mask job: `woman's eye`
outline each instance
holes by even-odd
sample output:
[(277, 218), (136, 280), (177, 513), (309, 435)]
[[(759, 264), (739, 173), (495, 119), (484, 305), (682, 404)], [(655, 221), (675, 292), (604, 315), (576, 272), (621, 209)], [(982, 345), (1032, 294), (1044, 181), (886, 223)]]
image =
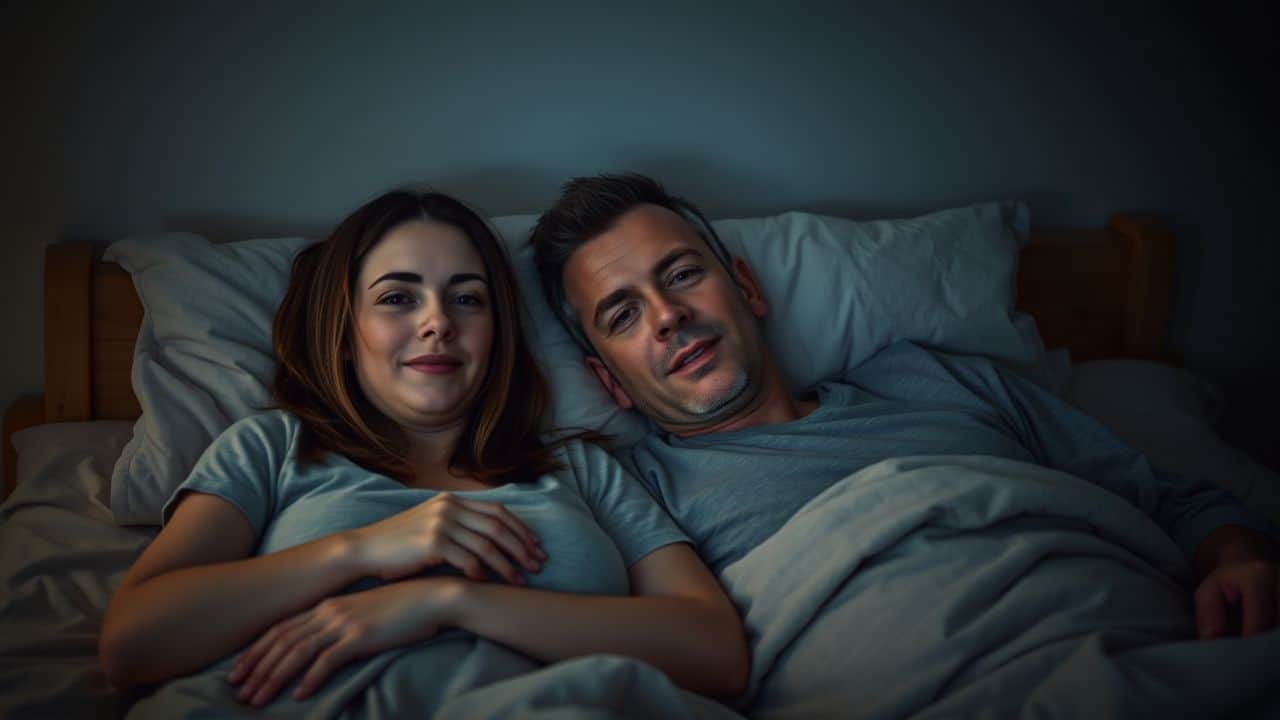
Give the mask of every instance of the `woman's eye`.
[(455, 297), (455, 303), (462, 305), (478, 306), (484, 303), (479, 296), (470, 294), (465, 294), (463, 295), (459, 295)]
[(377, 304), (389, 305), (402, 305), (407, 304), (413, 300), (408, 295), (401, 293), (391, 293), (380, 298), (377, 302)]

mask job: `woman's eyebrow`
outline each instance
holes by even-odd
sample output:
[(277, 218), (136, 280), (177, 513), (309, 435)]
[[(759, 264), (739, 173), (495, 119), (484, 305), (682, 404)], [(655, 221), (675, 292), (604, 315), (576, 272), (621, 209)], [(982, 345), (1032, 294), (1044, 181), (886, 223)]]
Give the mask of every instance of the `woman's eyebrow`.
[(399, 272), (388, 272), (376, 279), (369, 287), (370, 288), (379, 283), (388, 280), (402, 281), (403, 282), (421, 284), (423, 280), (422, 276), (416, 273), (406, 272), (401, 271)]
[[(385, 274), (376, 279), (369, 287), (370, 288), (377, 284), (386, 280), (391, 280), (417, 284), (421, 284), (423, 280), (422, 276), (416, 273), (400, 271), (393, 271)], [(458, 273), (450, 276), (448, 285), (454, 285), (473, 280), (479, 281), (487, 285), (487, 280), (481, 275), (474, 273)]]

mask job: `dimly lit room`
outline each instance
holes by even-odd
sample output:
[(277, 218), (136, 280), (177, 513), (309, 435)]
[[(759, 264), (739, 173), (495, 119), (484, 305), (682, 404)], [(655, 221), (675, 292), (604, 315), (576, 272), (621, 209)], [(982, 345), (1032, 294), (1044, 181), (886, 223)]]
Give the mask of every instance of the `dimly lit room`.
[(5, 93), (0, 308), (8, 333), (0, 374), (4, 460), (0, 515), (0, 717), (298, 717), (585, 718), (1280, 717), (1280, 331), (1279, 250), (1270, 216), (1279, 205), (1273, 34), (1259, 11), (1159, 2), (502, 3), (19, 2), (0, 28)]

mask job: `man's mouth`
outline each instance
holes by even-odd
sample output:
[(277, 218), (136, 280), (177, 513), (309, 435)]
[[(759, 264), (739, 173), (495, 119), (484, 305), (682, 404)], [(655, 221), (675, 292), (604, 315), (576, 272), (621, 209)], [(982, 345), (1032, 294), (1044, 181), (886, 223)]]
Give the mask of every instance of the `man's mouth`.
[(673, 375), (700, 366), (711, 358), (720, 339), (719, 337), (712, 337), (694, 343), (676, 356), (674, 363), (668, 368), (667, 375)]

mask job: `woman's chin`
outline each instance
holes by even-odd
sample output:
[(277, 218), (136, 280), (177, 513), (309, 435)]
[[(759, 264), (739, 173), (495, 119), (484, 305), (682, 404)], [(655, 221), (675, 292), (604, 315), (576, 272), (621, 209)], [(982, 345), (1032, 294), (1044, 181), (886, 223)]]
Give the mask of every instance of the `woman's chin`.
[(407, 404), (406, 415), (401, 421), (407, 424), (417, 426), (439, 426), (452, 425), (465, 418), (467, 414), (467, 407), (460, 401), (451, 399), (447, 401), (434, 400), (425, 402), (421, 401)]

